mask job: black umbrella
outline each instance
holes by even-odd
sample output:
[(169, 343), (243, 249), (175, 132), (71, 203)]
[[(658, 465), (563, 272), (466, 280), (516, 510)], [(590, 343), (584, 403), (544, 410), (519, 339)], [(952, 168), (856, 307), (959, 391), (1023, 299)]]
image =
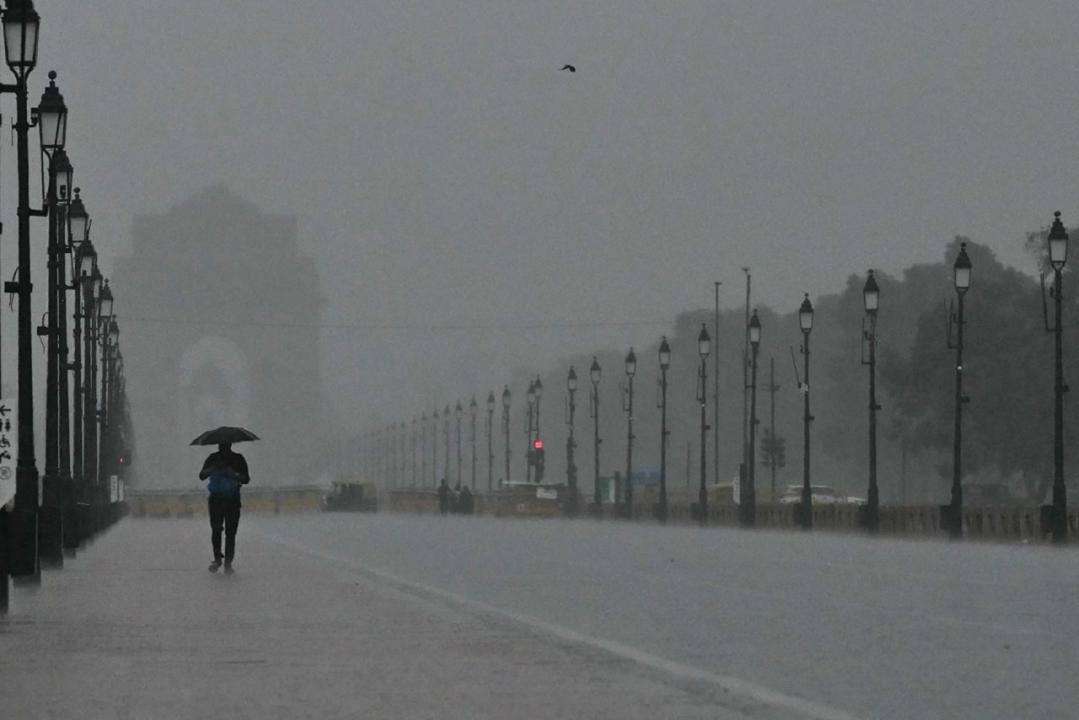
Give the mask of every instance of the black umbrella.
[(192, 446), (203, 445), (217, 445), (223, 443), (235, 443), (239, 442), (259, 440), (258, 436), (248, 430), (239, 427), (223, 426), (216, 429), (207, 431), (201, 434), (190, 443)]

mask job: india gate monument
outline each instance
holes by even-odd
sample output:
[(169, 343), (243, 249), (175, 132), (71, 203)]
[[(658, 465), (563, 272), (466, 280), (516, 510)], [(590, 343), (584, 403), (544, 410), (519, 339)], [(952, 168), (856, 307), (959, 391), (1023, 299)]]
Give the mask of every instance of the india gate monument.
[(323, 301), (314, 261), (298, 252), (296, 217), (268, 214), (220, 185), (203, 190), (161, 214), (136, 216), (132, 227), (133, 253), (118, 260), (112, 283), (119, 299), (116, 309), (123, 330), (126, 355), (139, 361), (126, 367), (133, 423), (139, 430), (132, 482), (146, 489), (198, 487), (197, 473), (209, 448), (187, 446), (201, 431), (222, 425), (239, 425), (254, 431), (262, 441), (236, 446), (248, 458), (254, 483), (265, 487), (316, 483), (320, 459), (318, 430), (327, 426), (319, 359), (318, 322)]

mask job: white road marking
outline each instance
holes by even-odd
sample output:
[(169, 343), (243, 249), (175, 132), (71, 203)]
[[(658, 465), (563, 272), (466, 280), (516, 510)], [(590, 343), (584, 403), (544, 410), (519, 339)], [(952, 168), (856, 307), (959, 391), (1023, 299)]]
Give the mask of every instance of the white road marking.
[(855, 716), (837, 708), (786, 694), (739, 678), (711, 672), (662, 657), (622, 643), (592, 636), (525, 614), (495, 606), (476, 599), (363, 564), (352, 558), (348, 558), (294, 541), (266, 535), (272, 541), (335, 563), (348, 565), (350, 570), (364, 576), (377, 579), (391, 585), (441, 599), (482, 612), (496, 615), (565, 641), (601, 650), (620, 658), (630, 660), (679, 679), (711, 684), (729, 693), (769, 706), (794, 712), (812, 720), (861, 720)]

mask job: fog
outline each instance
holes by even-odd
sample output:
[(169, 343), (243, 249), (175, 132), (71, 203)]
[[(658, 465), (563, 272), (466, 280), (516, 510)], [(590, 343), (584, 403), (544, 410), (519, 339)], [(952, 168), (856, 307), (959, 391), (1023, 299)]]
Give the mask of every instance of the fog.
[[(326, 303), (308, 322), (320, 328), (318, 352), (330, 423), (350, 432), (501, 387), (514, 370), (538, 373), (571, 355), (646, 345), (671, 330), (678, 312), (711, 306), (713, 281), (722, 280), (721, 304), (735, 308), (742, 300), (741, 267), (753, 268), (755, 301), (789, 312), (803, 295), (840, 291), (848, 274), (874, 267), (895, 272), (914, 262), (938, 259), (945, 242), (960, 233), (988, 245), (1007, 263), (1027, 267), (1021, 235), (1046, 223), (1054, 208), (1076, 217), (1076, 102), (1071, 32), (1079, 13), (1074, 3), (913, 2), (887, 7), (851, 3), (569, 2), (232, 2), (42, 2), (41, 63), (29, 82), (34, 103), (53, 68), (70, 110), (68, 148), (106, 275), (130, 250), (134, 217), (162, 213), (211, 186), (225, 187), (268, 213), (295, 217), (302, 251), (314, 260)], [(147, 317), (116, 296), (121, 332), (152, 342), (180, 318)], [(4, 210), (13, 208), (13, 150), (2, 156)], [(35, 227), (35, 273), (44, 287), (43, 222)], [(11, 219), (0, 259), (8, 269), (15, 259)], [(13, 342), (3, 347), (7, 379), (14, 373)], [(138, 423), (140, 388), (129, 386)], [(164, 269), (163, 282), (188, 285)], [(569, 61), (579, 72), (558, 72)]]

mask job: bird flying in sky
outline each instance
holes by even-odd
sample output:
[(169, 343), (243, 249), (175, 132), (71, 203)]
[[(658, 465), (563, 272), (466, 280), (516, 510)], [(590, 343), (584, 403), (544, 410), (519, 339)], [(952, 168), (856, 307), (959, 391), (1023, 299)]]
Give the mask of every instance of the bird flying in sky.
[(560, 70), (560, 71), (569, 70), (571, 73), (576, 72), (576, 67), (572, 65), (568, 64), (565, 64)]

